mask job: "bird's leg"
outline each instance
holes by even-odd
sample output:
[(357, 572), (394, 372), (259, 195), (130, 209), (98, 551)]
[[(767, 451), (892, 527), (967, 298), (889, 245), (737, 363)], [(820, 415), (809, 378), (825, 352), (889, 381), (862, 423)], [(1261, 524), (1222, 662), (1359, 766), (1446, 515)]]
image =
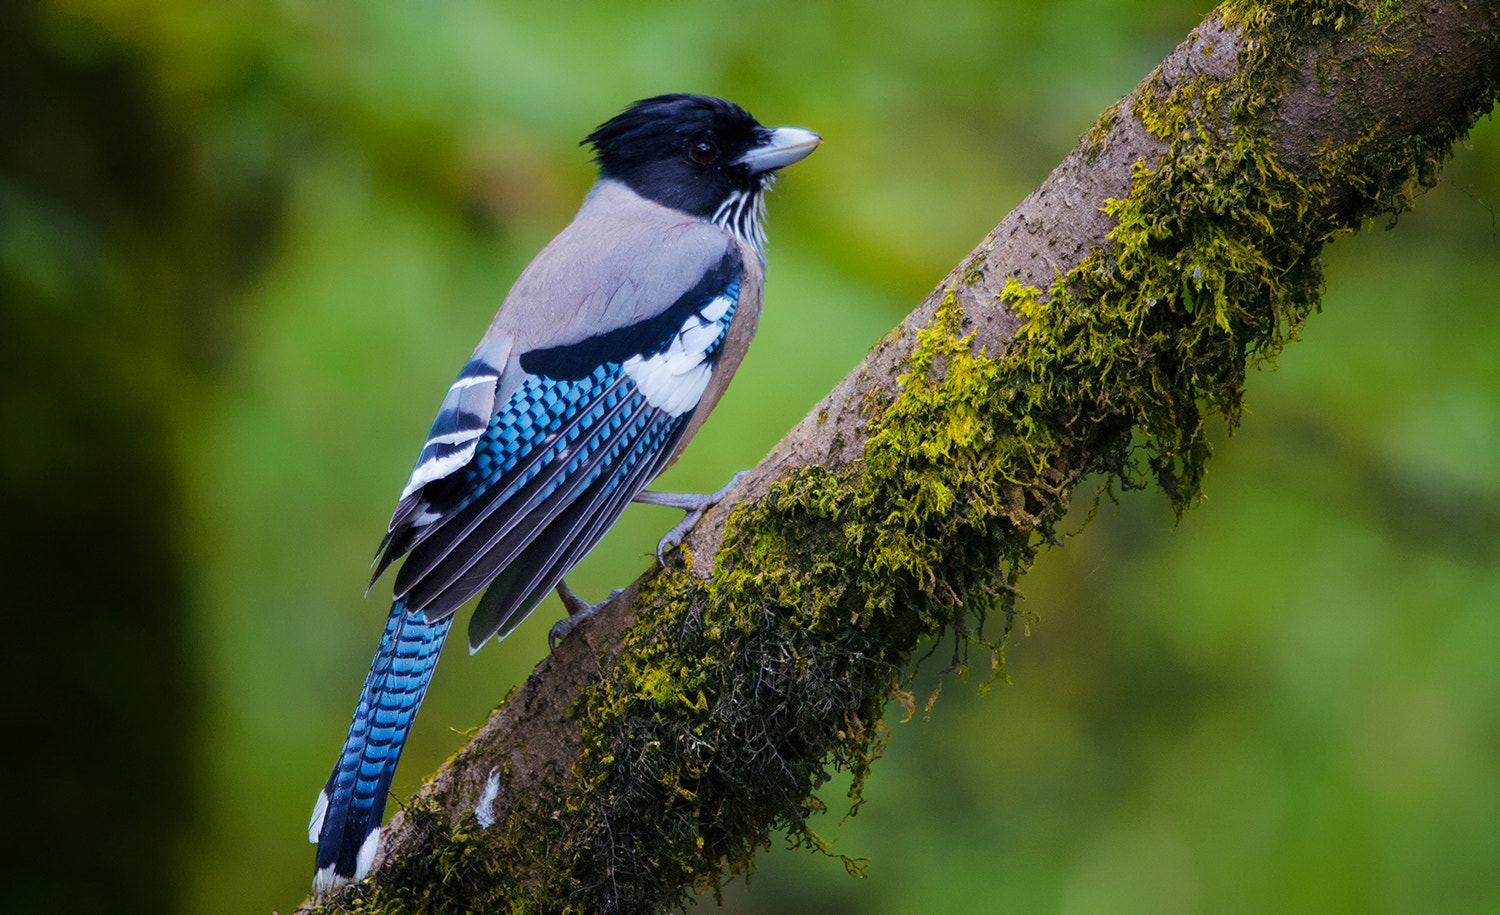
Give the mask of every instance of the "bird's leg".
[[(733, 475), (725, 485), (711, 493), (668, 493), (643, 491), (635, 496), (633, 501), (676, 508), (685, 511), (685, 517), (665, 533), (656, 546), (658, 562), (663, 562), (663, 555), (667, 550), (680, 544), (683, 537), (707, 509), (723, 499), (750, 471), (742, 470)], [(555, 624), (549, 632), (549, 649), (555, 649), (557, 642), (566, 637), (579, 624), (617, 596), (623, 589), (614, 589), (602, 602), (591, 604), (578, 597), (564, 581), (559, 581), (556, 591), (569, 615)]]
[(680, 545), (683, 538), (707, 509), (721, 500), (748, 474), (749, 470), (742, 470), (733, 475), (725, 485), (711, 493), (670, 493), (643, 491), (637, 494), (632, 501), (681, 509), (685, 512), (685, 517), (667, 531), (658, 542), (656, 554), (660, 564), (665, 565), (663, 555), (668, 549)]
[(607, 604), (623, 591), (623, 588), (614, 589), (605, 599), (596, 604), (590, 604), (577, 596), (564, 581), (560, 581), (555, 589), (569, 615), (553, 625), (548, 634), (549, 651), (554, 650), (558, 641), (564, 638), (580, 623), (591, 616), (601, 607)]

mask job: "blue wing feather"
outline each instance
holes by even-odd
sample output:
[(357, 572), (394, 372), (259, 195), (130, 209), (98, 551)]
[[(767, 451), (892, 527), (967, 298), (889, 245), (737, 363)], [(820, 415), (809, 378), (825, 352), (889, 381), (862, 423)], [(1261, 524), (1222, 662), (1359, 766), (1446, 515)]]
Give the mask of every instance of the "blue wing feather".
[(570, 383), (530, 377), (495, 416), (469, 467), (431, 488), (430, 500), (445, 521), (414, 530), (396, 546), (414, 551), (399, 571), (394, 589), (398, 595), (409, 593), (414, 584), (428, 578), (436, 564), (473, 537), (475, 530), (502, 506), (509, 506), (507, 514), (518, 520), (546, 480), (537, 478), (557, 460), (563, 449), (573, 447), (585, 430), (598, 424), (619, 401), (625, 381), (620, 377), (607, 378), (608, 367), (602, 367), (588, 380)]
[(650, 450), (656, 461), (639, 460), (630, 474), (623, 478), (598, 478), (590, 485), (604, 490), (596, 498), (580, 497), (527, 546), (525, 552), (502, 571), (488, 587), (471, 617), (468, 636), (472, 651), (492, 637), (503, 637), (527, 615), (523, 612), (541, 602), (576, 563), (600, 540), (634, 495), (656, 475), (682, 433), (685, 423), (679, 419), (664, 429), (664, 440), (658, 443), (646, 437), (635, 445), (638, 451)]
[[(639, 394), (629, 398), (618, 398), (612, 408), (583, 429), (579, 438), (551, 445), (551, 459), (527, 485), (497, 507), (487, 504), (488, 512), (463, 539), (451, 545), (431, 541), (419, 547), (411, 560), (432, 568), (406, 592), (413, 604), (433, 612), (432, 607), (458, 606), (479, 591), (497, 572), (517, 556), (531, 538), (585, 489), (595, 476), (621, 469), (610, 465), (620, 449), (620, 440), (634, 432), (648, 408)], [(434, 560), (425, 555), (429, 546), (447, 551)]]

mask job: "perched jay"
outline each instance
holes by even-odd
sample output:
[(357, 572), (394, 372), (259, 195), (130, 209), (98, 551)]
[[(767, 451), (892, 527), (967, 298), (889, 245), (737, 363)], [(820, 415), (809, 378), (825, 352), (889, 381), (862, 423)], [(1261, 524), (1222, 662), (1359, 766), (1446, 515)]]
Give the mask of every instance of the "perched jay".
[(401, 751), (457, 608), (484, 590), (468, 625), (469, 650), (510, 633), (555, 587), (571, 614), (552, 633), (558, 638), (592, 609), (568, 590), (562, 577), (593, 547), (632, 500), (676, 506), (689, 514), (662, 539), (658, 552), (678, 542), (689, 524), (729, 488), (704, 496), (643, 492), (644, 487), (677, 457), (720, 396), (744, 355), (759, 318), (764, 263), (763, 198), (780, 168), (800, 160), (822, 141), (800, 128), (765, 129), (742, 108), (721, 99), (677, 93), (638, 101), (588, 135), (600, 174), (574, 219), (523, 271), (442, 402), (377, 553), (375, 577), (405, 554), (394, 583), (394, 603), (337, 763), (315, 805), (308, 836), (317, 845), (315, 891), (326, 892), (367, 875), (375, 857), (386, 795)]

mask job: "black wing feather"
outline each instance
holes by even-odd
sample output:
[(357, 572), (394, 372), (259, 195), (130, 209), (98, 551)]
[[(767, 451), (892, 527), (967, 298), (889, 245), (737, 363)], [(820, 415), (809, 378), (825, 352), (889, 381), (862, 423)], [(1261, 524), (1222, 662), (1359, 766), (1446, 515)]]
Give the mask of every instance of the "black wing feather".
[(652, 479), (679, 439), (685, 423), (679, 421), (655, 461), (641, 461), (622, 484), (609, 491), (604, 491), (608, 481), (603, 477), (596, 479), (585, 494), (567, 507), (489, 586), (470, 620), (468, 635), (471, 650), (475, 650), (491, 637), (508, 632), (552, 591), (572, 567), (596, 545), (636, 493)]

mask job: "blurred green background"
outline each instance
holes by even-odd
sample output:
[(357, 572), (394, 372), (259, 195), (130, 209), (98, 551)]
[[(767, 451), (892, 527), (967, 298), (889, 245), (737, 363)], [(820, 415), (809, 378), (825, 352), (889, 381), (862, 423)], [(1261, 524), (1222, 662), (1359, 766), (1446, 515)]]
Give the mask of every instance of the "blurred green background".
[[(1174, 47), (1209, 7), (1170, 0), (942, 0), (930, 4), (411, 2), (13, 0), (0, 9), (0, 489), (8, 515), (0, 568), (8, 587), (11, 700), (5, 704), (4, 908), (15, 911), (260, 913), (291, 910), (309, 887), (308, 814), (338, 747), (384, 616), (387, 584), (362, 599), (367, 564), (437, 402), (517, 271), (569, 217), (593, 177), (579, 138), (631, 100), (667, 90), (724, 94), (769, 123), (816, 128), (827, 145), (786, 174), (769, 204), (770, 272), (762, 330), (733, 388), (664, 488), (711, 488), (755, 461), (1070, 150), (1080, 132)], [(987, 694), (950, 681), (928, 719), (889, 717), (892, 740), (857, 817), (843, 818), (836, 783), (820, 831), (869, 867), (852, 879), (835, 858), (775, 849), (723, 898), (730, 912), (1491, 912), (1500, 910), (1500, 272), (1500, 133), (1486, 120), (1413, 213), (1330, 247), (1326, 306), (1275, 369), (1254, 374), (1244, 426), (1219, 446), (1203, 504), (1176, 527), (1160, 494), (1134, 494), (1044, 559), (1023, 586), (1038, 623), (1009, 650), (1011, 682)], [(403, 798), (543, 655), (552, 601), (505, 643), (442, 663), (396, 780)], [(570, 580), (587, 597), (633, 579), (672, 512), (636, 506)], [(938, 683), (935, 664), (914, 685), (919, 701)]]

